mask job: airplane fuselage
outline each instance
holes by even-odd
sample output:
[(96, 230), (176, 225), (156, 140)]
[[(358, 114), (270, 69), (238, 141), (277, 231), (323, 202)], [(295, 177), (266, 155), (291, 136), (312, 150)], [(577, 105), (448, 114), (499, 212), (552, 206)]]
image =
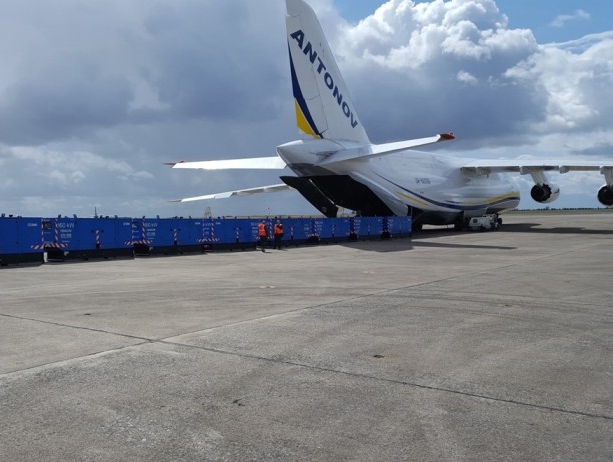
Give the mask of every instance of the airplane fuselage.
[[(277, 152), (297, 176), (311, 178), (319, 188), (333, 203), (351, 209), (351, 183), (342, 183), (343, 192), (330, 189), (331, 181), (326, 181), (326, 177), (348, 177), (366, 188), (384, 204), (390, 212), (396, 215), (422, 214), (422, 223), (441, 224), (452, 223), (460, 217), (466, 218), (518, 207), (520, 196), (517, 187), (509, 180), (497, 174), (485, 175), (475, 175), (460, 169), (469, 160), (433, 153), (409, 150), (389, 155), (336, 163), (322, 167), (317, 165), (338, 149), (363, 149), (366, 153), (369, 148), (324, 140), (290, 142), (279, 147)], [(372, 215), (379, 208), (363, 212)]]

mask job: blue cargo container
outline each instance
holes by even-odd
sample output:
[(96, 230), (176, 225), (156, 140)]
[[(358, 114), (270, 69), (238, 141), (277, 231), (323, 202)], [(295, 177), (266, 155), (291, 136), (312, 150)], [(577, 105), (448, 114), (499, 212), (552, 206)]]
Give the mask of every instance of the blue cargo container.
[(134, 248), (136, 255), (181, 254), (188, 252), (203, 252), (211, 249), (213, 245), (217, 245), (231, 241), (230, 237), (226, 236), (224, 223), (221, 219), (163, 218), (142, 218), (132, 220), (132, 235), (130, 243)]
[(0, 217), (0, 265), (5, 266), (9, 264), (30, 263), (42, 263), (43, 259), (44, 249), (37, 247), (42, 238), (41, 218), (7, 217)]
[(252, 247), (257, 237), (257, 222), (255, 222), (255, 228), (252, 220), (247, 218), (248, 219), (228, 219), (228, 228), (226, 236), (230, 241), (231, 245), (228, 247), (231, 249), (239, 249), (244, 250)]
[[(259, 241), (258, 226), (263, 218), (144, 218), (83, 218), (60, 217), (54, 218), (0, 217), (0, 264), (43, 261), (43, 253), (53, 260), (81, 259), (158, 254), (181, 254), (187, 252), (202, 252), (211, 250), (254, 249)], [(280, 218), (284, 226), (283, 246), (343, 242), (362, 239), (375, 239), (411, 236), (411, 217), (360, 217), (320, 218)], [(269, 240), (273, 240), (276, 217), (265, 217)]]
[(132, 246), (126, 242), (130, 240), (131, 226), (131, 218), (121, 218), (117, 217), (101, 218), (56, 217), (58, 218), (42, 218), (42, 232), (41, 243), (37, 245), (43, 248), (49, 260), (72, 260), (76, 259), (130, 257), (134, 256)]
[(175, 218), (148, 219), (136, 220), (134, 227), (136, 233), (142, 240), (135, 242), (140, 254), (146, 253), (151, 255), (158, 254), (168, 255), (189, 252), (205, 251), (212, 244), (221, 242), (220, 238), (216, 236), (216, 224), (214, 220), (207, 219)]

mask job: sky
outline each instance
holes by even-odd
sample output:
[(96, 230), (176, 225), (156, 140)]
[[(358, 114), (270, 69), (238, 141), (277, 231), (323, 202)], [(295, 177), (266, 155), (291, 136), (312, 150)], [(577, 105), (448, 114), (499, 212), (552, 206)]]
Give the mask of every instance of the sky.
[[(576, 39), (585, 35), (613, 30), (613, 6), (610, 1), (594, 0), (496, 0), (495, 4), (501, 13), (508, 17), (508, 28), (529, 28), (539, 43), (560, 42)], [(385, 2), (381, 0), (338, 0), (334, 2), (340, 14), (345, 20), (355, 23), (373, 14)], [(421, 0), (414, 3), (433, 3)]]
[[(0, 213), (26, 216), (91, 215), (148, 216), (202, 216), (209, 208), (213, 215), (316, 214), (316, 210), (295, 191), (203, 202), (171, 203), (172, 199), (279, 183), (279, 172), (170, 170), (164, 162), (274, 155), (276, 146), (298, 138), (294, 117), (285, 32), (285, 6), (283, 0), (146, 0), (93, 2), (86, 0), (0, 0)], [(442, 145), (438, 152), (465, 158), (565, 158), (594, 160), (613, 158), (613, 3), (600, 0), (433, 0), (312, 0), (369, 137), (375, 143), (397, 141), (453, 131), (457, 139)], [(580, 172), (550, 177), (561, 189), (560, 198), (550, 207), (597, 207), (596, 191), (605, 182), (601, 174)], [(521, 208), (540, 208), (529, 196), (531, 178), (515, 176), (522, 195)]]

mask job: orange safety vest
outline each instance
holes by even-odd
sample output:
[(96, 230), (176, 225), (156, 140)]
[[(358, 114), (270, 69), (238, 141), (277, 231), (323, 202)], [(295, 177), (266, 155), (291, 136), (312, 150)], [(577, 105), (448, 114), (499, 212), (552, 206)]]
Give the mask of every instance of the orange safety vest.
[(275, 235), (283, 234), (283, 228), (281, 224), (275, 224), (274, 231)]
[(266, 237), (267, 235), (266, 228), (265, 224), (261, 223), (258, 226), (258, 233), (260, 237)]

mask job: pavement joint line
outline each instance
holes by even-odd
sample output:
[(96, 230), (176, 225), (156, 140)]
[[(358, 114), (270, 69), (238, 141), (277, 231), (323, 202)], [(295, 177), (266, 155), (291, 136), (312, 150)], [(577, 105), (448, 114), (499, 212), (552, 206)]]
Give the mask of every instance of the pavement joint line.
[(441, 392), (515, 405), (542, 410), (591, 418), (604, 419), (602, 420), (613, 421), (613, 416), (577, 411), (561, 408), (496, 397), (446, 388), (427, 385), (396, 379), (383, 378), (370, 375), (344, 371), (342, 370), (304, 364), (291, 361), (281, 360), (243, 353), (229, 351), (213, 348), (168, 341), (160, 341), (159, 343), (192, 349), (197, 349), (219, 354), (222, 354), (269, 362), (294, 366), (324, 372), (340, 374), (352, 377), (379, 381), (433, 391)]
[[(183, 344), (169, 341), (164, 339), (174, 338), (192, 334), (214, 330), (285, 315), (302, 311), (307, 311), (339, 303), (342, 303), (383, 294), (389, 294), (397, 291), (419, 289), (430, 284), (447, 281), (473, 274), (478, 274), (487, 273), (493, 269), (488, 270), (473, 271), (469, 273), (436, 279), (431, 281), (418, 283), (406, 286), (393, 288), (388, 288), (380, 291), (357, 295), (352, 297), (334, 300), (318, 304), (263, 316), (215, 326), (188, 332), (183, 332), (177, 335), (155, 339), (131, 335), (83, 326), (78, 326), (62, 323), (12, 315), (4, 313), (0, 313), (0, 317), (5, 317), (52, 325), (60, 327), (70, 328), (117, 336), (142, 341), (140, 343), (104, 351), (117, 351), (139, 345), (150, 343), (165, 343), (181, 345)], [(504, 314), (476, 311), (473, 311), (474, 313), (497, 317), (512, 317)], [(61, 360), (35, 366), (28, 368), (17, 370), (11, 372), (17, 372), (53, 364), (65, 360)], [(102, 352), (94, 353), (75, 357), (70, 359), (77, 359), (81, 357), (88, 357)], [(500, 266), (496, 268), (512, 267), (520, 263)], [(414, 307), (420, 309), (434, 309), (431, 307)], [(536, 260), (547, 257), (538, 257)], [(571, 252), (570, 250), (559, 254)]]
[(60, 360), (48, 362), (10, 371), (0, 373), (0, 379), (15, 374), (34, 371), (41, 368), (45, 368), (71, 361), (79, 360), (107, 354), (147, 344), (156, 343), (149, 341), (144, 341), (139, 343), (102, 350), (82, 355), (64, 358)]
[(499, 265), (489, 268), (467, 272), (460, 275), (455, 275), (431, 281), (423, 282), (412, 285), (404, 288), (415, 288), (435, 283), (448, 281), (456, 278), (467, 277), (472, 275), (487, 274), (494, 270), (514, 268), (513, 267), (546, 259), (580, 251), (596, 246), (598, 244), (593, 244), (591, 245), (587, 245), (579, 248), (569, 249), (552, 254), (539, 256), (507, 264)]
[[(464, 396), (536, 409), (591, 418), (613, 421), (613, 416), (577, 411), (502, 398), (439, 387), (401, 380), (377, 377), (370, 375), (357, 373), (294, 362), (235, 352), (213, 348), (170, 341), (162, 339), (156, 340), (122, 334), (114, 334), (114, 335), (144, 340), (140, 343), (114, 348), (43, 364), (0, 374), (0, 377), (42, 368), (57, 364), (124, 350), (147, 344), (159, 344), (204, 351), (219, 354), (234, 356), (261, 361), (292, 366), (329, 373), (341, 374), (347, 376), (389, 383), (438, 392), (442, 392), (457, 395)], [(88, 328), (83, 328), (92, 331), (113, 334), (109, 332)], [(59, 323), (49, 323), (70, 328)], [(27, 320), (29, 318), (18, 318)]]
[[(537, 320), (546, 320), (545, 316), (540, 316), (532, 314), (518, 315), (500, 313), (474, 309), (464, 309), (460, 311), (444, 306), (428, 306), (412, 305), (410, 309), (414, 309), (424, 311), (440, 311), (458, 314), (471, 314), (494, 318), (498, 318), (511, 320), (519, 322), (529, 322)], [(552, 326), (569, 327), (574, 327), (572, 323), (567, 323), (557, 321), (553, 322), (548, 322), (548, 325)], [(581, 313), (584, 313), (580, 311), (576, 311), (572, 314)], [(493, 308), (501, 308), (497, 306)]]
[[(298, 312), (311, 310), (339, 303), (343, 303), (383, 294), (389, 294), (396, 291), (409, 290), (420, 287), (427, 283), (418, 283), (414, 285), (393, 288), (389, 288), (375, 292), (356, 295), (351, 297), (333, 300), (318, 304), (294, 309), (272, 314), (214, 326), (178, 334), (158, 339), (154, 339), (115, 332), (83, 326), (80, 326), (43, 320), (22, 316), (18, 316), (5, 313), (0, 313), (0, 317), (4, 317), (52, 325), (60, 327), (70, 328), (112, 335), (150, 342), (162, 341), (165, 339), (172, 338), (229, 327), (276, 317)], [(461, 276), (453, 276), (451, 277), (438, 279), (430, 282), (438, 282), (450, 280)]]
[[(487, 294), (478, 294), (486, 296), (483, 298), (475, 298), (475, 291), (466, 291), (455, 289), (426, 288), (422, 288), (423, 294), (417, 293), (412, 296), (428, 299), (432, 298), (432, 293), (446, 300), (462, 301), (467, 300), (478, 303), (485, 302), (490, 298), (495, 296), (497, 300), (501, 297), (507, 297), (509, 303), (515, 303), (520, 304), (528, 301), (531, 303), (543, 303), (548, 304), (550, 298), (544, 297), (537, 297), (520, 294), (494, 292)], [(571, 307), (579, 305), (587, 307), (593, 306), (609, 308), (610, 304), (601, 304), (593, 302), (585, 302), (580, 300), (558, 302), (560, 306), (566, 306)], [(400, 290), (411, 290), (411, 287), (397, 289)]]
[[(56, 361), (2, 374), (3, 375), (30, 370), (51, 365), (55, 363), (89, 357), (104, 353), (126, 349), (147, 344), (153, 344), (157, 343), (207, 351), (216, 353), (236, 356), (289, 365), (326, 372), (342, 374), (354, 377), (387, 382), (428, 390), (443, 392), (544, 410), (586, 417), (613, 421), (613, 416), (589, 413), (507, 399), (433, 386), (393, 379), (388, 379), (367, 375), (309, 365), (288, 361), (282, 361), (264, 357), (175, 342), (163, 339), (155, 339), (107, 331), (88, 327), (72, 325), (23, 317), (0, 313), (0, 316), (9, 318), (18, 319), (76, 329), (124, 337), (142, 341), (140, 343), (125, 346)], [(476, 274), (484, 274), (496, 269), (502, 269), (570, 253), (593, 247), (595, 244), (578, 248), (570, 249), (553, 254), (540, 256), (525, 260), (482, 270), (478, 270), (402, 287), (392, 288), (370, 293), (296, 309), (261, 317), (180, 334), (169, 338), (177, 337), (255, 321), (301, 311), (314, 309), (325, 306), (402, 290), (420, 288), (435, 283), (443, 282)], [(482, 313), (491, 315), (493, 313)]]
[[(452, 311), (455, 313), (469, 313), (493, 317), (508, 319), (518, 321), (524, 321), (538, 319), (546, 319), (541, 315), (537, 315), (533, 313), (529, 313), (518, 315), (494, 312), (476, 309), (463, 309), (460, 311)], [(437, 306), (413, 304), (411, 309), (426, 310), (451, 311), (452, 309), (445, 305)], [(445, 299), (449, 301), (458, 301), (460, 302), (469, 301), (473, 303), (488, 304), (488, 300), (473, 299), (466, 297), (454, 297)], [(571, 314), (592, 314), (582, 309), (564, 310), (562, 314), (568, 315)], [(569, 327), (573, 325), (562, 322), (556, 321), (554, 322), (549, 322), (549, 325), (553, 325)], [(586, 303), (567, 304), (566, 305), (570, 308), (577, 305), (581, 305), (587, 308), (594, 305)], [(513, 302), (512, 307), (525, 306), (530, 302)], [(495, 304), (494, 308), (508, 308), (501, 306), (499, 302)], [(597, 312), (602, 316), (608, 316), (607, 313)]]
[[(199, 350), (275, 363), (288, 365), (325, 372), (342, 374), (353, 377), (386, 382), (427, 390), (436, 391), (505, 403), (554, 412), (613, 421), (613, 416), (582, 412), (508, 399), (467, 392), (395, 379), (387, 379), (365, 374), (361, 374), (317, 366), (247, 354), (188, 344), (162, 339), (153, 339), (80, 326), (75, 326), (59, 323), (9, 315), (0, 313), (0, 316), (54, 325), (61, 327), (71, 328), (118, 336), (142, 341), (139, 343), (91, 353), (35, 366), (4, 373), (0, 376), (36, 369), (67, 361), (81, 359), (111, 352), (115, 352), (147, 344), (161, 344)], [(377, 294), (370, 294), (313, 306), (239, 322), (200, 330), (194, 332), (201, 332), (218, 328), (255, 321), (294, 312), (311, 309), (348, 300), (360, 298)], [(178, 336), (188, 335), (191, 333), (183, 333)], [(380, 293), (388, 292), (392, 290), (385, 290)]]
[(129, 338), (146, 342), (151, 342), (156, 341), (149, 338), (119, 333), (83, 326), (78, 326), (50, 321), (41, 320), (37, 319), (0, 313), (0, 317), (3, 317), (28, 321), (68, 328), (90, 331)]

